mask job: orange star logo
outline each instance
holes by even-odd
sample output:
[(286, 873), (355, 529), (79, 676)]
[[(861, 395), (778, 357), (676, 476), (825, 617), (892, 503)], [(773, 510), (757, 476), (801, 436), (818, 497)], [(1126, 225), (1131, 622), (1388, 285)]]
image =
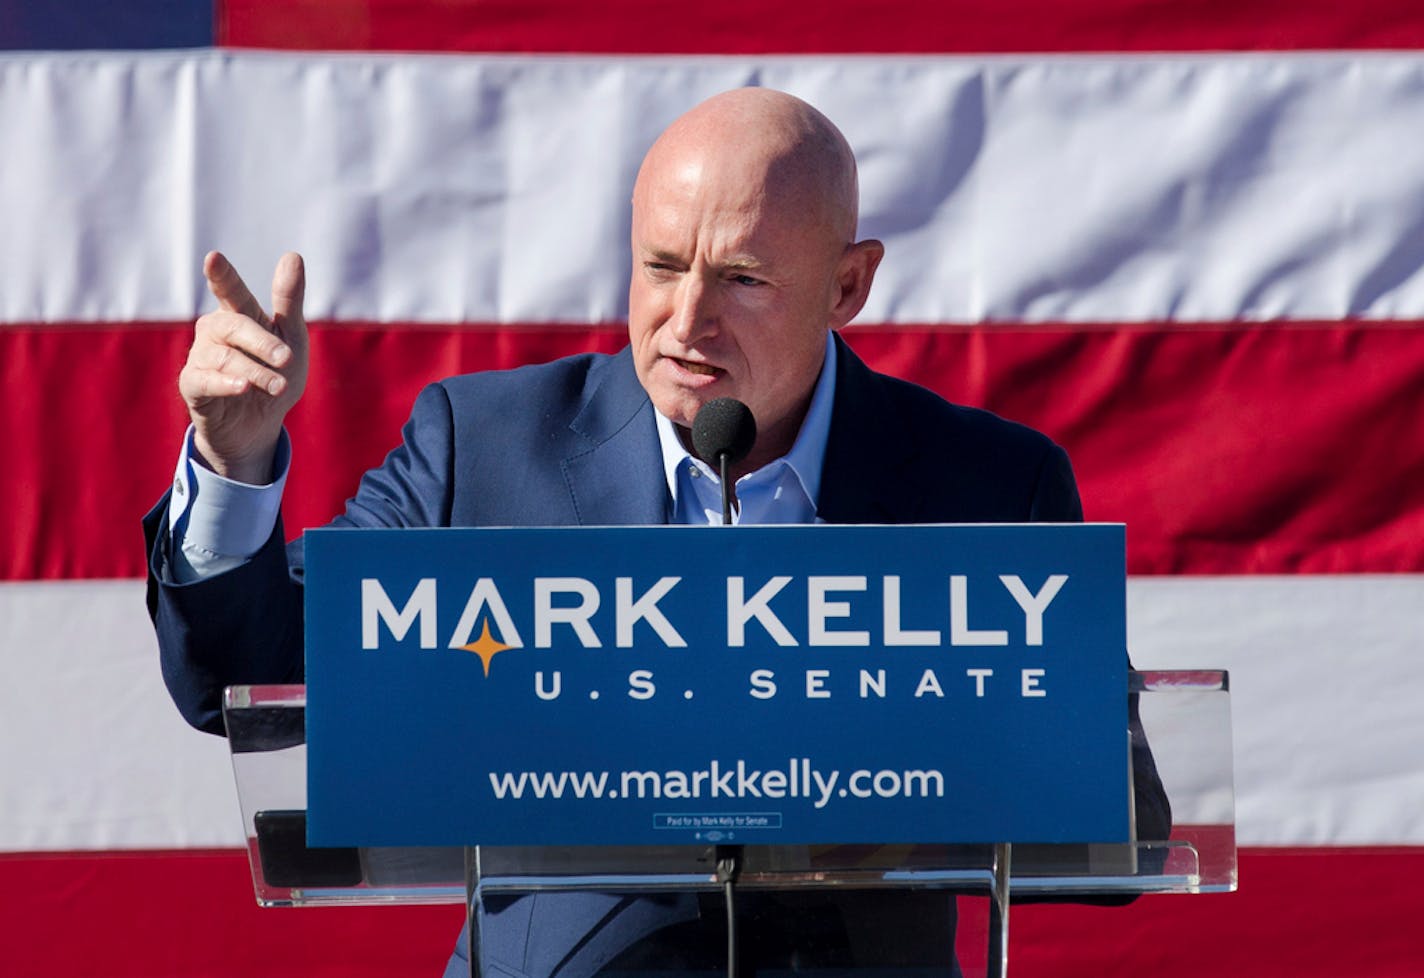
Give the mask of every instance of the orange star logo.
[(482, 631), (480, 636), (476, 641), (459, 647), (462, 649), (476, 654), (482, 662), (485, 676), (489, 675), (491, 661), (495, 655), (513, 647), (495, 640), (491, 635), (489, 620), (486, 616), (482, 622)]

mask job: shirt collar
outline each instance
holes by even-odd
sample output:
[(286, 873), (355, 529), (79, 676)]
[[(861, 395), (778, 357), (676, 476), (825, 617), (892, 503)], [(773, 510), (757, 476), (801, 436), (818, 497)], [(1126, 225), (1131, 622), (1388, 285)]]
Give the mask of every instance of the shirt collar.
[[(790, 451), (782, 458), (795, 474), (814, 510), (818, 506), (822, 472), (829, 434), (835, 390), (837, 351), (833, 333), (828, 329), (824, 361), (806, 416)], [(684, 447), (674, 424), (654, 408), (654, 412), (665, 476), (675, 511), (678, 499), (678, 470), (690, 458), (709, 475), (716, 476), (711, 467), (692, 457)], [(774, 460), (758, 472), (781, 460)]]

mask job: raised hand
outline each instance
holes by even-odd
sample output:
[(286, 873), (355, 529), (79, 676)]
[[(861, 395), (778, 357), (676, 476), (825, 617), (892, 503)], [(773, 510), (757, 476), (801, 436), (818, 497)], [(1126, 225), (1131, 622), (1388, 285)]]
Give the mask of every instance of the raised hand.
[(272, 313), (268, 317), (228, 260), (218, 252), (209, 252), (203, 263), (208, 286), (221, 308), (196, 320), (194, 341), (179, 377), (179, 389), (195, 426), (195, 447), (202, 460), (218, 474), (243, 482), (261, 484), (271, 481), (273, 459), (284, 418), (305, 389), (308, 364), (308, 334), (302, 311), (305, 283), (303, 258), (291, 252), (279, 259), (272, 282)]

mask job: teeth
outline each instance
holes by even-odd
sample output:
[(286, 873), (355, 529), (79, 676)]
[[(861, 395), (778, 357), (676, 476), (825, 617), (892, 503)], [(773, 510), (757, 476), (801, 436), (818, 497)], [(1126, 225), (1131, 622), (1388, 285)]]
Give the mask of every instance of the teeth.
[(716, 368), (707, 364), (683, 361), (684, 367), (690, 372), (701, 375), (711, 375), (716, 373)]

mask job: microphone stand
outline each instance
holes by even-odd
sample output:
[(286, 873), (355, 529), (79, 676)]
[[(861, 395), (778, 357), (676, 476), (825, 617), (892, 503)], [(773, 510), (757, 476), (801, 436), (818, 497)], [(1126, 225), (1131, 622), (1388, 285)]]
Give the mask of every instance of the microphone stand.
[(733, 524), (731, 505), (732, 494), (729, 486), (730, 460), (729, 452), (721, 452), (719, 456), (723, 525), (728, 526)]
[[(726, 915), (727, 945), (727, 978), (737, 978), (738, 943), (737, 938), (734, 889), (736, 880), (739, 875), (744, 846), (739, 845), (716, 845), (715, 850), (716, 880), (722, 885)], [(718, 453), (724, 526), (731, 526), (733, 522), (731, 505), (732, 493), (729, 479), (731, 459), (728, 451)]]
[[(694, 419), (690, 433), (694, 449), (701, 458), (715, 462), (720, 472), (723, 526), (733, 525), (732, 502), (731, 465), (748, 456), (757, 440), (755, 419), (747, 405), (732, 398), (715, 398), (702, 407)], [(716, 882), (722, 886), (727, 920), (727, 978), (736, 978), (738, 953), (734, 889), (740, 871), (744, 849), (744, 845), (716, 845), (714, 849)]]

